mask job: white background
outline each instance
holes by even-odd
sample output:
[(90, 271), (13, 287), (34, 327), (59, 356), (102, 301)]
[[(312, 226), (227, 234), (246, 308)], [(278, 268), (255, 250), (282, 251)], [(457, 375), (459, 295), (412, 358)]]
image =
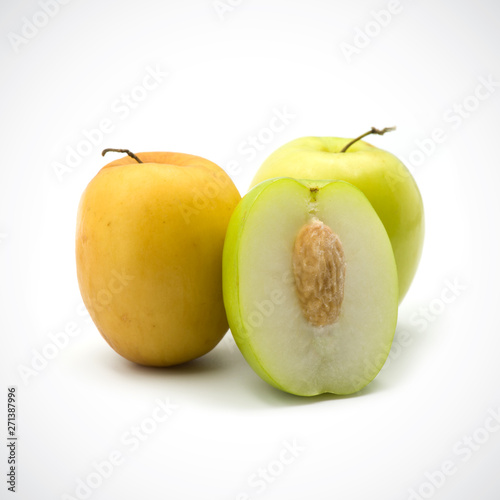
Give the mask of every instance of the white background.
[[(490, 416), (500, 407), (499, 266), (499, 168), (500, 64), (498, 59), (500, 4), (494, 0), (401, 1), (389, 20), (375, 14), (398, 4), (384, 0), (343, 1), (233, 0), (223, 13), (212, 0), (68, 1), (64, 5), (46, 0), (51, 16), (44, 15), (40, 1), (2, 1), (0, 20), (1, 83), (0, 296), (2, 408), (6, 408), (7, 385), (18, 385), (18, 498), (43, 500), (60, 498), (181, 499), (404, 499), (415, 498), (499, 500), (500, 433)], [(370, 141), (402, 158), (413, 172), (422, 193), (426, 214), (426, 241), (418, 274), (401, 308), (394, 349), (386, 367), (372, 384), (354, 397), (322, 396), (310, 399), (294, 397), (270, 388), (252, 372), (228, 335), (215, 350), (198, 361), (172, 369), (149, 369), (130, 364), (112, 351), (83, 312), (75, 274), (74, 237), (77, 204), (84, 187), (107, 161), (99, 155), (104, 147), (125, 147), (135, 151), (166, 150), (202, 155), (227, 169), (243, 195), (259, 165), (272, 151), (289, 140), (306, 135), (356, 136), (372, 126), (393, 126), (399, 130)], [(101, 483), (93, 462), (102, 462), (117, 451), (123, 460)], [(74, 326), (80, 331), (54, 354), (50, 335)], [(277, 111), (294, 115), (272, 138), (264, 131)], [(158, 398), (177, 406), (165, 422), (154, 423)], [(150, 432), (135, 450), (126, 442), (127, 434), (142, 425)], [(154, 89), (139, 89), (149, 69), (165, 73)], [(60, 172), (70, 148), (85, 151), (69, 171)], [(112, 127), (85, 146), (85, 134), (99, 127), (103, 119)], [(248, 136), (266, 137), (254, 154), (248, 152)], [(89, 480), (96, 488), (76, 491), (78, 480)], [(21, 377), (20, 370), (37, 365), (36, 375)], [(0, 471), (8, 470), (3, 438)], [(0, 497), (10, 498), (6, 482), (2, 480)], [(447, 460), (452, 474), (436, 473)], [(130, 106), (122, 104), (126, 94), (137, 97)], [(296, 456), (284, 452), (286, 444), (297, 447)], [(358, 52), (346, 57), (347, 44)], [(492, 81), (487, 92), (480, 79)], [(259, 473), (271, 479), (256, 483)], [(433, 134), (442, 140), (432, 145)]]

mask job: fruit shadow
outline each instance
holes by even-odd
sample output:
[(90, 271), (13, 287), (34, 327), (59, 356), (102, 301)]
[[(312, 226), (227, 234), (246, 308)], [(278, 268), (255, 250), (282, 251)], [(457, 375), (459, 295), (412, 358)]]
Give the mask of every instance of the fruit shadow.
[(429, 346), (432, 341), (433, 336), (428, 334), (432, 333), (430, 327), (428, 332), (423, 332), (406, 317), (400, 317), (395, 334), (389, 355), (381, 371), (376, 379), (380, 381), (386, 387), (401, 385), (410, 374), (421, 367), (422, 363), (421, 360), (425, 358), (425, 351)]
[(140, 386), (147, 380), (148, 387), (155, 387), (164, 394), (168, 394), (175, 400), (191, 399), (203, 402), (211, 406), (216, 405), (236, 409), (265, 409), (271, 406), (280, 407), (301, 406), (349, 399), (366, 397), (384, 390), (384, 386), (376, 379), (365, 388), (357, 393), (348, 395), (323, 394), (315, 396), (298, 396), (287, 393), (273, 387), (264, 381), (252, 370), (236, 347), (223, 342), (211, 352), (200, 358), (177, 366), (162, 368), (144, 366), (129, 362), (116, 356), (111, 368), (120, 377), (126, 377)]
[(261, 400), (267, 406), (271, 405), (278, 406), (301, 406), (317, 404), (334, 401), (338, 401), (348, 399), (357, 399), (369, 396), (378, 392), (380, 392), (381, 388), (376, 380), (357, 393), (345, 395), (331, 394), (326, 393), (313, 396), (298, 396), (284, 392), (273, 387), (259, 379), (252, 382), (255, 392)]
[(248, 406), (243, 380), (247, 368), (246, 363), (239, 351), (225, 347), (223, 341), (211, 352), (199, 358), (179, 365), (168, 367), (153, 367), (141, 365), (128, 361), (112, 352), (106, 351), (107, 361), (102, 361), (115, 376), (124, 379), (138, 391), (146, 385), (149, 389), (169, 397), (173, 400), (178, 401), (190, 400), (205, 403), (209, 406), (224, 404), (231, 406)]
[[(390, 390), (404, 383), (404, 379), (420, 366), (419, 360), (423, 357), (430, 338), (422, 335), (422, 331), (409, 320), (406, 316), (402, 316), (398, 322), (391, 350), (386, 362), (377, 376), (363, 389), (356, 393), (348, 395), (323, 394), (309, 397), (295, 396), (276, 389), (265, 383), (256, 376), (248, 380), (247, 385), (267, 404), (282, 406), (295, 406), (347, 399), (362, 398)], [(428, 327), (429, 333), (432, 329)]]

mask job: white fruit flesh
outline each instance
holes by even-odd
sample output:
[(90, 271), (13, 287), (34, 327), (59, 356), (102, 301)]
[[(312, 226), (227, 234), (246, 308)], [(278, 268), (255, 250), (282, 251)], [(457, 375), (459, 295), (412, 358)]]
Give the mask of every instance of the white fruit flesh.
[[(283, 179), (272, 183), (260, 193), (247, 214), (238, 249), (238, 298), (241, 329), (233, 333), (237, 342), (251, 349), (252, 354), (275, 385), (293, 394), (312, 395), (326, 392), (345, 394), (356, 392), (372, 380), (385, 362), (391, 346), (397, 317), (398, 292), (396, 267), (390, 241), (380, 220), (364, 195), (356, 188), (344, 182), (332, 182), (316, 191), (295, 180)], [(313, 218), (317, 218), (329, 227), (341, 239), (346, 265), (344, 295), (339, 317), (333, 324), (320, 327), (312, 325), (303, 314), (298, 298), (292, 267), (294, 243), (298, 233)]]

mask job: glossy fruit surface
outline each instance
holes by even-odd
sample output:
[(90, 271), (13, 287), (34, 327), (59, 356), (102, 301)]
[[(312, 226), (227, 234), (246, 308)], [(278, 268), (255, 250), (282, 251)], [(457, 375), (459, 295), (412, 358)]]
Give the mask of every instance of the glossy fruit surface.
[(321, 179), (344, 180), (358, 187), (367, 197), (383, 223), (391, 241), (398, 269), (400, 302), (407, 293), (417, 269), (422, 250), (424, 237), (424, 215), (422, 199), (418, 188), (410, 172), (397, 157), (364, 141), (359, 141), (354, 144), (344, 153), (340, 152), (351, 139), (324, 137), (304, 137), (289, 142), (271, 154), (263, 163), (252, 182), (252, 186), (270, 178), (281, 177), (290, 177), (298, 179)]
[[(231, 218), (224, 247), (223, 268), (224, 300), (232, 333), (241, 352), (257, 374), (275, 387), (297, 395), (313, 395), (324, 393), (349, 394), (362, 389), (376, 376), (389, 353), (397, 321), (398, 299), (397, 272), (391, 245), (384, 227), (370, 203), (360, 190), (343, 181), (319, 182), (281, 178), (263, 182), (251, 190), (241, 201)], [(316, 302), (318, 298), (325, 303), (325, 315)], [(329, 300), (341, 293), (341, 301)], [(303, 305), (311, 303), (312, 311)], [(340, 301), (340, 311), (335, 310)]]
[(212, 162), (196, 156), (176, 153), (137, 153), (143, 163), (138, 163), (128, 156), (112, 162), (100, 170), (83, 193), (78, 210), (76, 237), (76, 257), (79, 286), (85, 304), (96, 326), (112, 348), (127, 359), (144, 365), (165, 366), (185, 362), (207, 353), (220, 341), (228, 328), (222, 297), (222, 250), (228, 221), (241, 196), (226, 173)]

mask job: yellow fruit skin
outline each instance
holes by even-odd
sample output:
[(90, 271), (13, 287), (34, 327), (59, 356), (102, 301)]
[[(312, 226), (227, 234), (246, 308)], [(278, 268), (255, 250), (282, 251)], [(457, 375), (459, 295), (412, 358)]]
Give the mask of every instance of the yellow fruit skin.
[(167, 366), (185, 362), (207, 353), (221, 340), (228, 328), (222, 297), (222, 249), (229, 219), (240, 198), (237, 189), (224, 171), (208, 160), (188, 155), (157, 153), (138, 153), (139, 158), (148, 163), (139, 164), (129, 158), (113, 162), (98, 173), (83, 193), (77, 214), (76, 249), (77, 276), (83, 300), (97, 328), (113, 349), (127, 359), (144, 365)]

